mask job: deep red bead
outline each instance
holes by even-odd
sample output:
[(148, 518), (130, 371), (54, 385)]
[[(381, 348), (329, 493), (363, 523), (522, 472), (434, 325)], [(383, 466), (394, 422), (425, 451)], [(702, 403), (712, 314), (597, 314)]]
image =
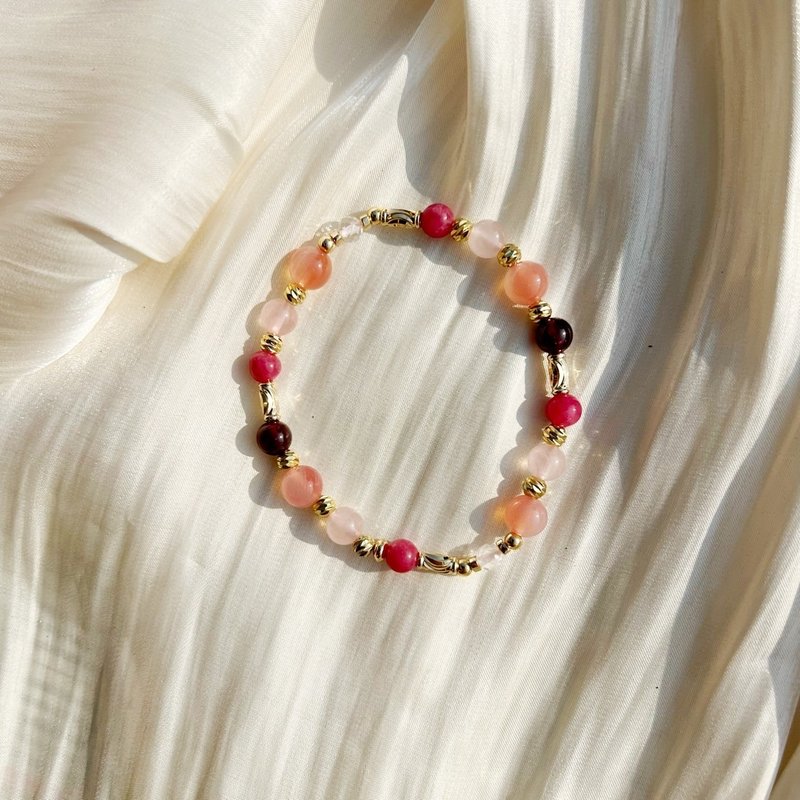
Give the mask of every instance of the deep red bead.
[(578, 399), (574, 396), (568, 393), (561, 393), (555, 395), (548, 400), (545, 405), (545, 413), (548, 419), (552, 424), (562, 428), (570, 426), (578, 422), (582, 414), (582, 407)]
[(573, 331), (571, 326), (566, 320), (558, 318), (547, 318), (539, 321), (534, 328), (534, 336), (537, 346), (546, 353), (555, 354), (561, 353), (569, 347), (573, 338)]
[(441, 238), (447, 236), (452, 230), (455, 218), (453, 211), (447, 205), (440, 203), (436, 203), (428, 206), (421, 212), (420, 219), (420, 226), (427, 235), (433, 238)]
[(414, 569), (416, 565), (418, 556), (418, 551), (414, 543), (406, 539), (397, 539), (386, 543), (383, 550), (383, 557), (388, 566), (393, 570), (401, 573), (410, 571)]
[(286, 424), (278, 420), (270, 420), (263, 423), (258, 430), (256, 438), (258, 445), (265, 453), (275, 456), (283, 454), (289, 449), (292, 439), (291, 431)]

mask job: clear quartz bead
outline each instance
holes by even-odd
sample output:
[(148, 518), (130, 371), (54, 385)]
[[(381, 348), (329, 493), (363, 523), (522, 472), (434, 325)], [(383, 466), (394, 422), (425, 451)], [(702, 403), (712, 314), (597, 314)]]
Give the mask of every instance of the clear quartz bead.
[(503, 557), (494, 542), (489, 544), (485, 544), (478, 548), (475, 554), (476, 561), (480, 565), (482, 569), (490, 569)]
[(339, 230), (342, 237), (345, 240), (358, 238), (363, 229), (361, 221), (354, 217), (346, 217), (341, 221)]

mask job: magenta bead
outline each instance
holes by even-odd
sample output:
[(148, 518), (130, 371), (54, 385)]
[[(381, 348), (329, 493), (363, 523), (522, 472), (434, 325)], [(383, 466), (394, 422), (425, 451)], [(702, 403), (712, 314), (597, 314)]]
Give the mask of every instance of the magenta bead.
[(427, 235), (433, 238), (441, 238), (446, 236), (451, 232), (455, 217), (453, 212), (447, 205), (440, 203), (436, 203), (428, 206), (420, 213), (420, 227)]
[(309, 466), (302, 465), (286, 471), (281, 483), (281, 492), (286, 502), (295, 507), (302, 508), (309, 507), (321, 496), (323, 485), (322, 478), (318, 471)]
[(516, 305), (533, 305), (538, 302), (547, 290), (548, 278), (545, 268), (540, 264), (530, 261), (520, 261), (514, 266), (507, 269), (504, 278), (504, 289), (509, 299)]
[(530, 496), (522, 494), (515, 497), (505, 506), (504, 518), (509, 529), (520, 536), (527, 537), (539, 534), (547, 525), (547, 509), (541, 501)]
[(578, 422), (582, 414), (582, 408), (578, 399), (572, 395), (567, 393), (562, 393), (555, 395), (546, 402), (545, 407), (545, 413), (549, 421), (554, 425), (561, 427), (567, 427), (573, 425)]
[(280, 336), (290, 332), (297, 326), (298, 316), (295, 306), (284, 299), (275, 298), (265, 302), (260, 310), (258, 320), (260, 327), (264, 330)]
[(468, 236), (467, 243), (474, 254), (480, 258), (486, 259), (495, 257), (503, 245), (507, 240), (506, 235), (500, 223), (490, 220), (481, 220), (473, 225)]
[(311, 290), (319, 288), (327, 282), (331, 273), (331, 261), (329, 256), (321, 251), (317, 246), (305, 245), (294, 250), (288, 256), (287, 268), (291, 279), (305, 288)]
[(397, 572), (407, 572), (415, 568), (418, 556), (418, 551), (414, 543), (406, 539), (395, 539), (385, 544), (383, 551), (383, 557), (388, 566), (393, 570)]
[(281, 368), (281, 362), (277, 355), (268, 351), (259, 351), (250, 358), (249, 365), (250, 373), (253, 379), (260, 383), (270, 382), (279, 375)]
[(566, 467), (566, 458), (561, 448), (546, 444), (542, 442), (533, 447), (528, 455), (527, 462), (528, 469), (531, 475), (547, 480), (555, 479), (562, 475)]
[(337, 544), (346, 545), (351, 544), (361, 537), (363, 532), (363, 520), (356, 510), (348, 507), (339, 507), (326, 518), (326, 530), (330, 539)]

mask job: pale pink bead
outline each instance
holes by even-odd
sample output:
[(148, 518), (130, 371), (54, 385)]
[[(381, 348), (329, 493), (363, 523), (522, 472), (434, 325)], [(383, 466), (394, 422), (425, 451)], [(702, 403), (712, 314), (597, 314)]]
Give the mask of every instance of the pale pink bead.
[(539, 534), (547, 525), (547, 509), (541, 501), (530, 496), (522, 494), (515, 497), (506, 505), (504, 515), (506, 523), (511, 531), (523, 537), (527, 537)]
[(560, 477), (566, 469), (566, 457), (560, 448), (546, 444), (542, 442), (534, 446), (528, 454), (527, 464), (529, 470), (532, 475), (548, 480)]
[(274, 298), (264, 303), (259, 314), (258, 321), (262, 329), (280, 336), (290, 332), (297, 326), (298, 316), (295, 306), (283, 299)]
[(473, 225), (467, 240), (469, 246), (473, 253), (480, 258), (494, 258), (503, 245), (507, 242), (507, 237), (499, 222), (488, 220), (481, 220)]
[(540, 264), (530, 261), (520, 261), (514, 266), (507, 269), (504, 279), (504, 289), (508, 297), (516, 305), (532, 305), (538, 302), (545, 293), (548, 283), (548, 277), (545, 268)]
[(306, 245), (293, 250), (289, 255), (287, 264), (288, 272), (292, 280), (298, 283), (308, 290), (318, 289), (328, 281), (331, 271), (331, 258), (317, 247)]
[(337, 544), (346, 545), (351, 544), (361, 537), (363, 530), (363, 520), (356, 510), (348, 507), (339, 507), (327, 517), (326, 528), (327, 534), (331, 540)]
[(477, 563), (484, 569), (490, 569), (501, 559), (502, 555), (495, 544), (484, 544), (476, 551), (475, 556)]
[(303, 465), (287, 470), (281, 482), (281, 492), (286, 502), (295, 507), (302, 508), (308, 507), (321, 496), (323, 484), (321, 476), (318, 471), (309, 466)]

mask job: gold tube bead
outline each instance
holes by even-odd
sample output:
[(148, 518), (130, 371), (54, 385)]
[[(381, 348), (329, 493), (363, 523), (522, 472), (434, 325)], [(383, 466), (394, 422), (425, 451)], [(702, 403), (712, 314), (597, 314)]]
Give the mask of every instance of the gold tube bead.
[(521, 250), (517, 245), (509, 243), (503, 246), (497, 253), (497, 260), (500, 265), (507, 268), (515, 266), (521, 260)]
[(259, 383), (259, 393), (263, 417), (265, 421), (279, 419), (279, 409), (277, 399), (272, 382)]
[(537, 476), (529, 475), (522, 481), (522, 490), (524, 494), (537, 499), (541, 498), (547, 492), (547, 485), (545, 481)]
[(458, 242), (466, 240), (469, 235), (473, 225), (471, 221), (465, 218), (457, 218), (454, 223), (450, 233), (452, 239)]
[(548, 396), (558, 394), (569, 392), (568, 383), (567, 368), (564, 353), (553, 354), (547, 353), (543, 353), (543, 357), (546, 381), (546, 393)]
[(552, 315), (552, 309), (549, 303), (542, 301), (534, 305), (528, 307), (528, 313), (529, 317), (532, 321), (537, 322), (542, 319), (550, 318)]
[(567, 441), (567, 433), (564, 428), (550, 424), (548, 424), (542, 428), (542, 438), (544, 442), (551, 445), (560, 447)]
[(265, 333), (260, 338), (260, 345), (261, 349), (277, 354), (281, 352), (282, 346), (282, 341), (281, 337), (273, 333)]
[(508, 532), (503, 539), (503, 541), (509, 550), (516, 550), (520, 549), (523, 543), (523, 538), (517, 534), (512, 532)]
[(336, 504), (333, 498), (327, 495), (323, 495), (312, 504), (312, 509), (317, 516), (322, 517), (326, 517), (336, 510)]
[(288, 450), (276, 457), (276, 463), (279, 469), (290, 469), (296, 467), (300, 464), (299, 458), (295, 452), (290, 450)]
[(300, 305), (306, 298), (306, 289), (301, 285), (297, 283), (291, 283), (286, 286), (284, 294), (287, 300), (294, 305)]

